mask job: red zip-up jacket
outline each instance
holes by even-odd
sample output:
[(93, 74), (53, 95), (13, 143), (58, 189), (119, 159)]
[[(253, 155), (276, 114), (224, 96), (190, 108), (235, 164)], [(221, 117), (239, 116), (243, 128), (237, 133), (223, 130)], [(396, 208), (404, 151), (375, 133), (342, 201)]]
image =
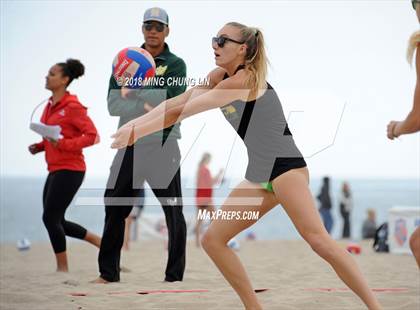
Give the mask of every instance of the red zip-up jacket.
[(51, 96), (44, 110), (41, 118), (41, 122), (47, 125), (59, 125), (61, 128), (61, 134), (63, 137), (58, 142), (56, 146), (44, 138), (42, 142), (35, 144), (40, 151), (44, 150), (49, 172), (61, 170), (85, 171), (86, 167), (82, 150), (84, 148), (99, 142), (99, 136), (94, 124), (87, 114), (87, 108), (82, 105), (76, 96), (66, 92), (62, 99), (53, 106)]

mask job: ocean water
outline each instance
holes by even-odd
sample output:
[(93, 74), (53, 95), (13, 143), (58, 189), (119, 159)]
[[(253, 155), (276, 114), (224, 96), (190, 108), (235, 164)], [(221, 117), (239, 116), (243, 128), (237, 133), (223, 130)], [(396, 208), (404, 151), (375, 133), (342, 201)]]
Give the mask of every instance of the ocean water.
[[(0, 243), (14, 243), (21, 238), (27, 238), (31, 241), (44, 241), (49, 239), (42, 221), (42, 193), (45, 177), (0, 177), (1, 192), (0, 203)], [(377, 225), (387, 221), (388, 209), (394, 206), (420, 206), (420, 181), (416, 179), (399, 180), (346, 179), (350, 184), (353, 193), (354, 207), (351, 217), (351, 232), (353, 240), (359, 240), (361, 236), (361, 229), (362, 223), (366, 216), (366, 209), (371, 208), (375, 209), (377, 213)], [(67, 210), (66, 218), (82, 225), (91, 231), (101, 234), (104, 220), (104, 208), (102, 204), (90, 205), (83, 205), (75, 203), (79, 200), (88, 197), (100, 202), (104, 191), (105, 179), (87, 179), (82, 186), (72, 204)], [(279, 206), (272, 210), (249, 229), (261, 240), (272, 239), (296, 239), (300, 237), (284, 210)], [(330, 194), (332, 195), (334, 224), (332, 235), (337, 239), (341, 237), (342, 223), (338, 208), (338, 199), (341, 186), (341, 180), (332, 178)], [(150, 190), (146, 189), (146, 206), (144, 210), (144, 214), (164, 214), (158, 204)], [(230, 191), (226, 181), (222, 186), (214, 191), (216, 207), (219, 207)], [(315, 197), (320, 188), (321, 179), (311, 179), (311, 191)], [(185, 217), (192, 219), (196, 212), (194, 205), (184, 206)], [(194, 190), (190, 188), (182, 188), (186, 201), (193, 201)], [(183, 180), (183, 184), (193, 184), (188, 180)], [(246, 232), (240, 234), (239, 239), (243, 238)]]

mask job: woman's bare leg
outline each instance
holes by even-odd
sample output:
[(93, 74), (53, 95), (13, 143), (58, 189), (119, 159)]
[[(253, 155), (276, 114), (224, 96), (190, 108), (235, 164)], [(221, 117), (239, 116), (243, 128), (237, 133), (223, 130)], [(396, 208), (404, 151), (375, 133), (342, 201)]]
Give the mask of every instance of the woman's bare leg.
[(357, 265), (348, 252), (337, 244), (328, 234), (323, 225), (319, 214), (317, 210), (311, 193), (308, 187), (309, 177), (307, 168), (300, 168), (291, 170), (277, 177), (273, 182), (273, 188), (278, 201), (280, 202), (294, 224), (296, 228), (303, 238), (307, 241), (314, 251), (331, 265), (343, 282), (359, 296), (369, 309), (379, 309), (381, 308), (377, 299), (368, 286), (367, 282)]
[[(247, 220), (237, 219), (225, 220), (218, 218), (211, 223), (209, 228), (203, 237), (202, 242), (203, 247), (209, 256), (213, 261), (226, 279), (235, 290), (241, 299), (246, 309), (262, 309), (244, 268), (238, 257), (227, 245), (228, 241), (236, 235), (256, 222), (258, 220)], [(266, 191), (252, 183), (244, 181), (233, 190), (222, 207), (222, 211), (237, 211), (241, 212), (248, 211), (259, 211), (259, 219), (277, 204), (274, 194)], [(249, 199), (255, 200), (250, 203)]]
[(203, 220), (197, 215), (199, 215), (199, 211), (204, 210), (206, 209), (200, 206), (197, 206), (197, 213), (196, 220), (195, 233), (196, 245), (199, 249), (200, 245), (200, 238), (202, 222)]
[(197, 218), (197, 220), (195, 230), (196, 243), (196, 247), (200, 248), (200, 235), (201, 231), (202, 219)]
[(101, 243), (101, 237), (92, 233), (88, 231), (85, 236), (84, 240), (94, 245), (99, 248)]
[(131, 216), (128, 216), (125, 220), (124, 238), (123, 245), (123, 250), (128, 251), (129, 249), (130, 235), (130, 231), (132, 219)]
[[(57, 266), (57, 272), (68, 272), (68, 263), (66, 251), (64, 251), (59, 253), (55, 253)], [(101, 238), (93, 233), (87, 232), (85, 237), (84, 240), (94, 245), (99, 248), (100, 246)]]
[(66, 251), (58, 253), (55, 253), (57, 266), (57, 272), (68, 272), (68, 263), (67, 258)]
[(418, 226), (411, 236), (410, 239), (410, 248), (415, 258), (419, 269), (420, 269), (420, 226)]

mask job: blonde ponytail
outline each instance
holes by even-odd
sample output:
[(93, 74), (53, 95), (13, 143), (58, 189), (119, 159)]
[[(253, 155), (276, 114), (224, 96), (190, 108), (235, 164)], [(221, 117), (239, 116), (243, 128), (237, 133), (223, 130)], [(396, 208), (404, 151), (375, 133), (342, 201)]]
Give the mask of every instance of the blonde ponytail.
[(410, 63), (408, 64), (412, 64), (413, 58), (415, 52), (418, 47), (418, 45), (420, 42), (420, 31), (415, 31), (411, 36), (409, 40), (407, 51), (407, 61)]
[(265, 85), (267, 73), (267, 65), (269, 62), (266, 55), (264, 39), (262, 32), (257, 28), (252, 27), (248, 27), (242, 24), (235, 22), (231, 22), (226, 25), (235, 27), (239, 29), (242, 37), (241, 40), (243, 43), (247, 45), (247, 52), (245, 58), (245, 65), (246, 69), (250, 70), (252, 74), (250, 76), (247, 82), (250, 88), (252, 93), (256, 94), (259, 89), (263, 89)]

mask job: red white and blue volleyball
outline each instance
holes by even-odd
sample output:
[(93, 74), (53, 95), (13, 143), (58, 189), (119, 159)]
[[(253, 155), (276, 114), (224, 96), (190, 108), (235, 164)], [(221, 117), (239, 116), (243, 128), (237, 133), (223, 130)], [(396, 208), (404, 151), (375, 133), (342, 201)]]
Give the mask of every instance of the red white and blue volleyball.
[(119, 86), (133, 89), (142, 87), (148, 79), (154, 77), (156, 69), (156, 65), (152, 56), (147, 50), (139, 47), (127, 47), (120, 51), (114, 59), (112, 67), (113, 75)]

